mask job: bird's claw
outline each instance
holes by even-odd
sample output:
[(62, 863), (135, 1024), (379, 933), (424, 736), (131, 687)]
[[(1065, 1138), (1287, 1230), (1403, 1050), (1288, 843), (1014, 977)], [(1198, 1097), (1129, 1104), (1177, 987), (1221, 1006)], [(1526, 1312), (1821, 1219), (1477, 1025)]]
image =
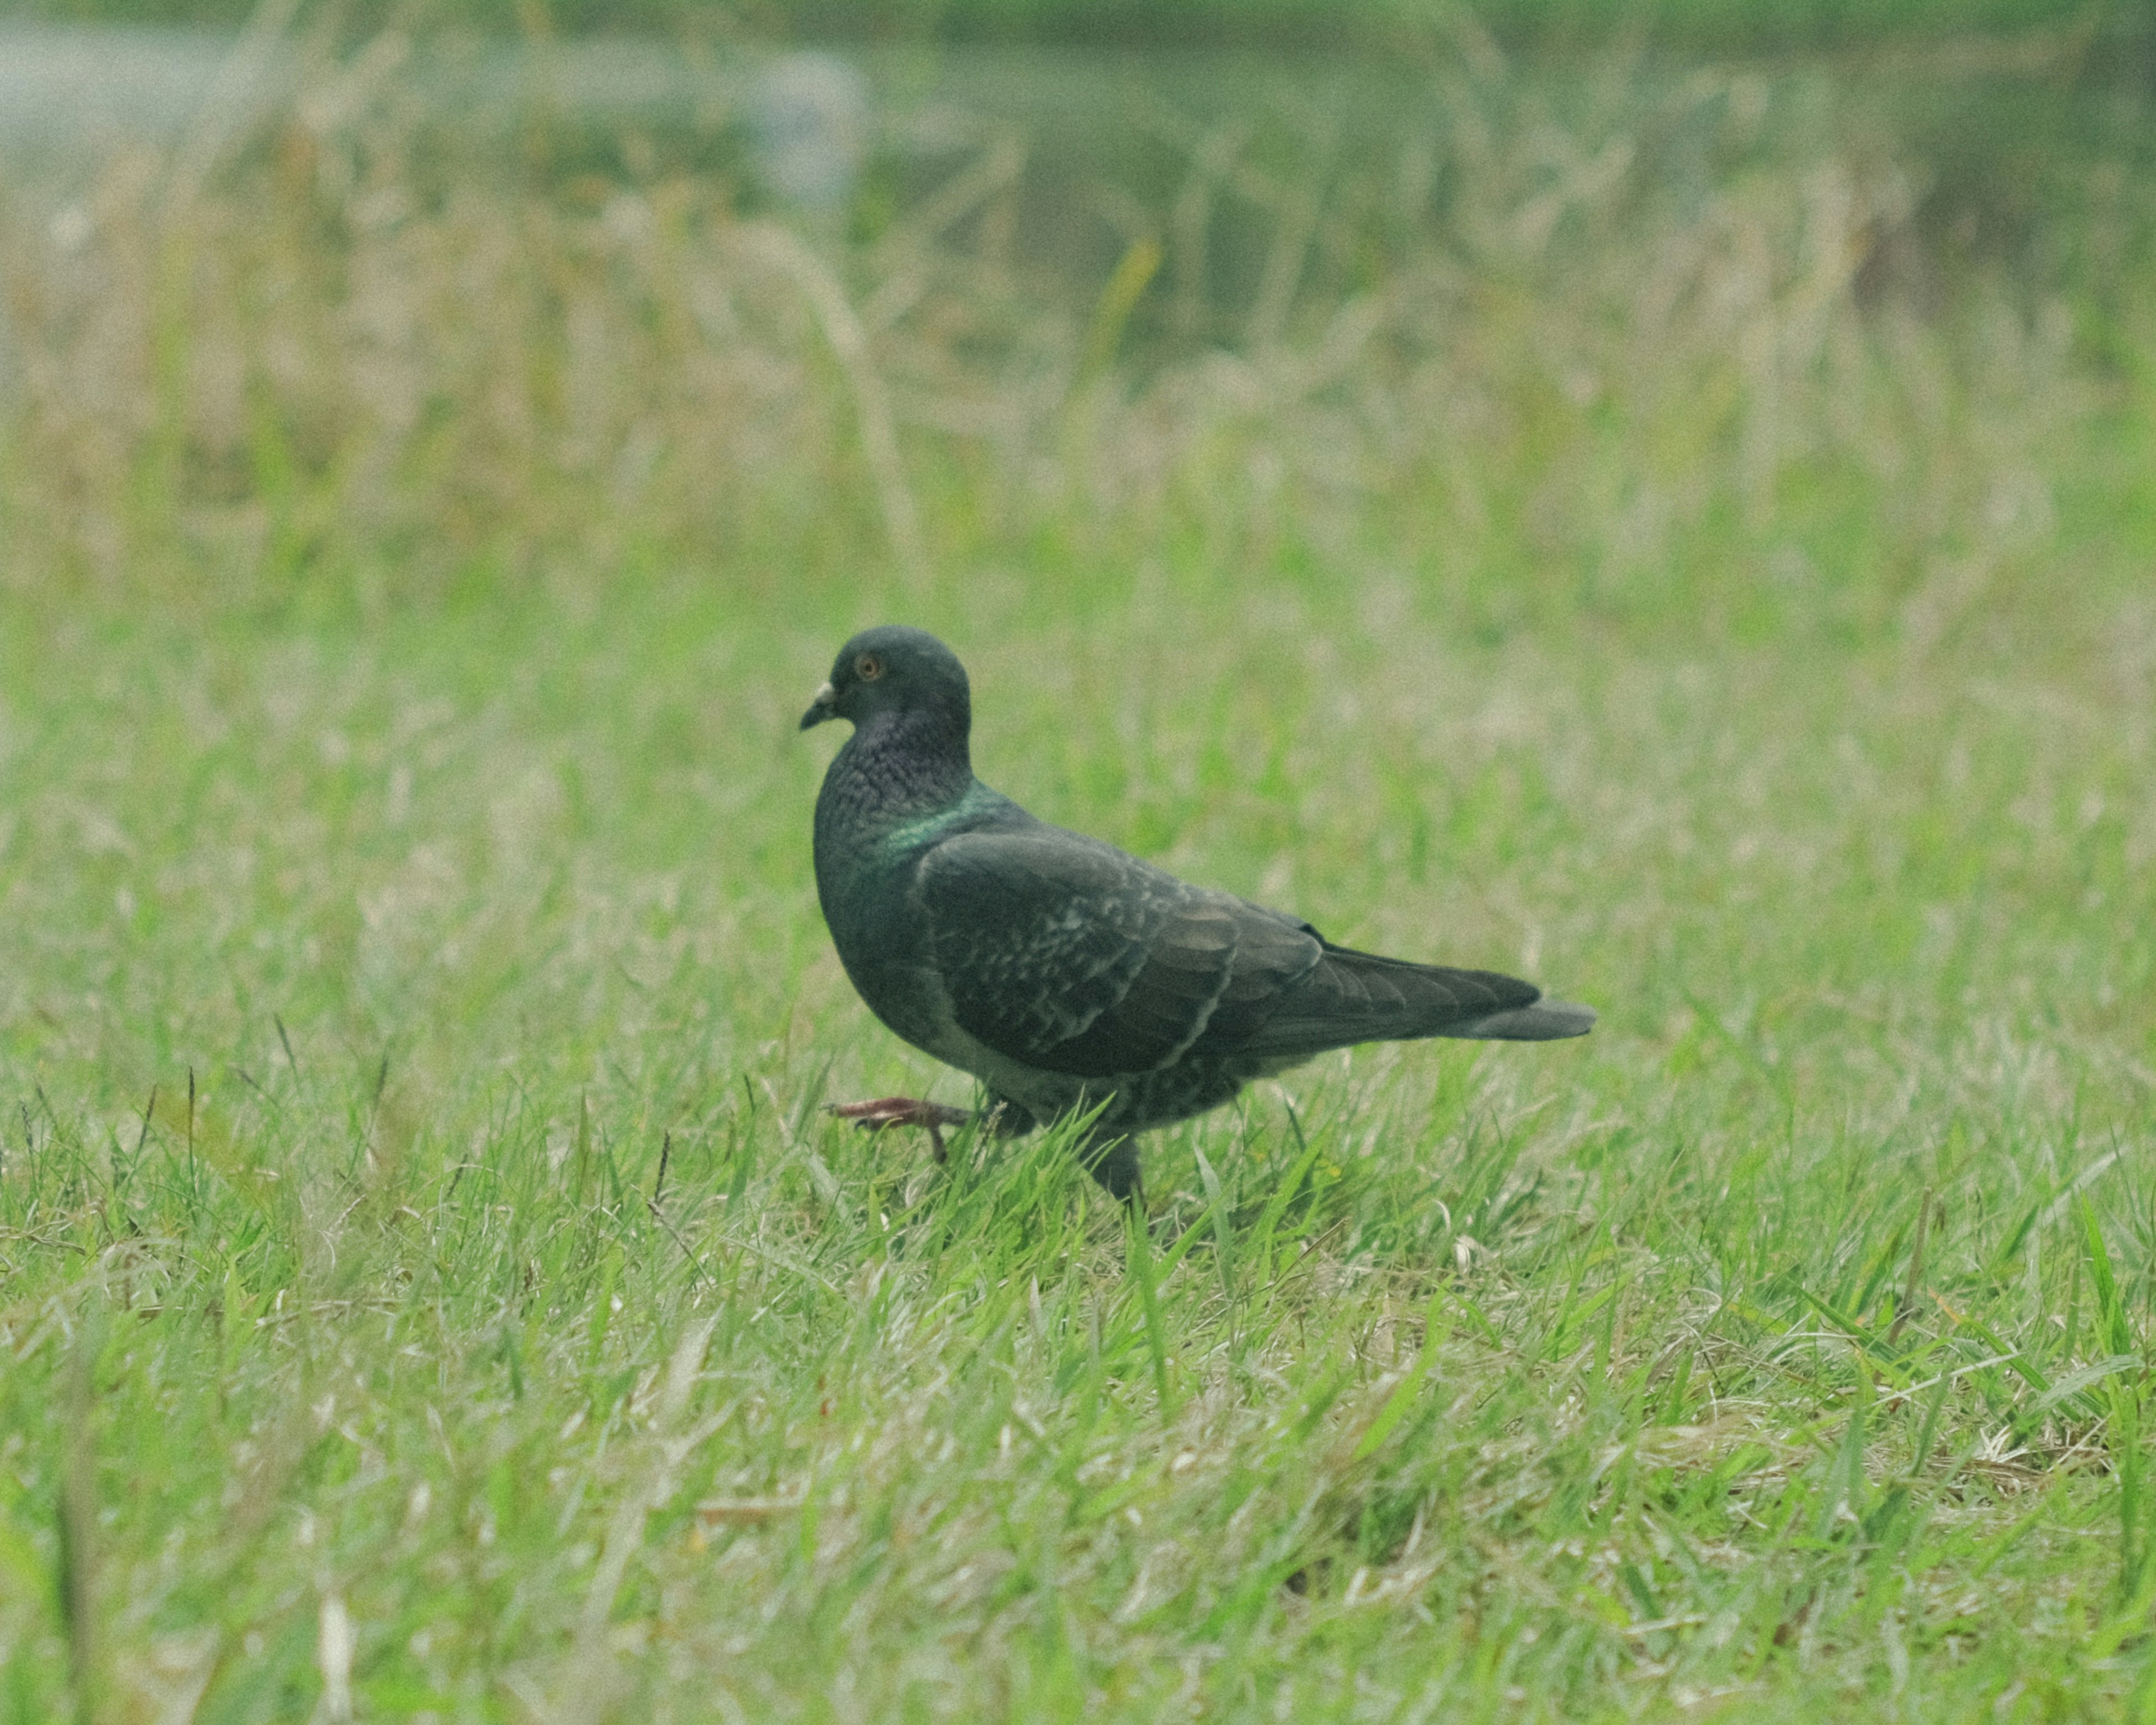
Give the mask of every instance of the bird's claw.
[(850, 1120), (863, 1131), (877, 1132), (893, 1125), (911, 1125), (924, 1127), (929, 1134), (932, 1153), (939, 1164), (947, 1158), (942, 1129), (965, 1125), (973, 1118), (969, 1111), (911, 1097), (889, 1096), (860, 1102), (826, 1104), (825, 1111), (838, 1118)]

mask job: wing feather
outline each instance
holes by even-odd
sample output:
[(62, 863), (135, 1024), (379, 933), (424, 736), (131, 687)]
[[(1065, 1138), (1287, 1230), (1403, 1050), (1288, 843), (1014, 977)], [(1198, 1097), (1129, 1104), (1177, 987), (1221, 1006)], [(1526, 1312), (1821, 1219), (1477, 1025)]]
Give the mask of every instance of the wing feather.
[(1101, 842), (1045, 824), (957, 834), (925, 853), (915, 884), (937, 973), (959, 1028), (998, 1055), (1039, 1069), (1094, 1080), (1158, 1071), (1188, 1055), (1286, 1063), (1358, 1043), (1431, 1036), (1541, 1038), (1580, 1034), (1594, 1019), (1585, 1009), (1541, 1000), (1535, 985), (1498, 973), (1422, 965), (1332, 946), (1306, 922), (1216, 891), (1194, 886)]
[(960, 1027), (998, 1053), (1035, 1066), (1087, 1078), (1137, 1074), (1168, 1065), (1195, 1044), (1244, 1036), (1318, 959), (1321, 943), (1304, 926), (1226, 895), (1192, 886), (1100, 842), (1046, 826), (1024, 830), (963, 833), (931, 849), (920, 866), (916, 886), (931, 936), (935, 965)]

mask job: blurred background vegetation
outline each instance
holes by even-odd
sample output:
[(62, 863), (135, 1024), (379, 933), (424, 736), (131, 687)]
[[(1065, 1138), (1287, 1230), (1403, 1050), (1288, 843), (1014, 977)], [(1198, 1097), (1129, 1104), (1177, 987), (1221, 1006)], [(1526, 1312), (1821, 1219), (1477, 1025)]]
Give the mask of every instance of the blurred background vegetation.
[(1717, 0), (1635, 6), (1131, 5), (999, 0), (869, 6), (323, 5), (54, 4), (14, 13), (0, 129), (10, 176), (0, 198), (0, 437), (9, 440), (1, 583), (265, 598), (324, 591), (411, 596), (685, 562), (743, 580), (887, 558), (927, 588), (1058, 546), (1105, 568), (1185, 539), (1231, 563), (1253, 533), (1289, 542), (1308, 568), (1389, 557), (1476, 630), (1621, 613), (1645, 626), (1872, 629), (1923, 591), (2010, 593), (1994, 577), (2087, 501), (2146, 495), (2140, 403), (2150, 317), (2150, 8), (1999, 0), (1764, 7)]
[[(1170, 6), (1127, 0), (742, 0), (725, 5), (660, 0), (350, 0), (338, 12), (348, 28), (453, 23), (490, 33), (697, 32), (775, 39), (1110, 45), (1132, 48), (1236, 46), (1331, 51), (1425, 48), (1432, 26), (1466, 16), (1510, 49), (1601, 48), (1616, 35), (1694, 52), (1864, 50), (1886, 40), (1918, 40), (1979, 33), (2061, 29), (2094, 39), (2148, 39), (2149, 8), (2128, 0), (1488, 0), (1470, 6), (1447, 0), (1182, 0)], [(250, 0), (24, 0), (11, 9), (22, 17), (57, 20), (238, 26), (252, 13)]]

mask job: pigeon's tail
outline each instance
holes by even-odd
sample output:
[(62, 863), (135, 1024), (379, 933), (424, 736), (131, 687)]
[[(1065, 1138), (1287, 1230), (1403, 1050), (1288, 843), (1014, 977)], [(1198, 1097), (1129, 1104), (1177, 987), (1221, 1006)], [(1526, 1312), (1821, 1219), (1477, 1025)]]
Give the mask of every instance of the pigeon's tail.
[(1536, 985), (1500, 973), (1422, 965), (1335, 947), (1327, 942), (1317, 964), (1293, 985), (1245, 1046), (1253, 1054), (1297, 1057), (1364, 1042), (1441, 1037), (1527, 1040), (1553, 1040), (1586, 1034), (1594, 1022), (1594, 1013), (1584, 1007), (1543, 999)]
[(1454, 1028), (1438, 1031), (1438, 1034), (1460, 1039), (1526, 1040), (1561, 1040), (1586, 1034), (1597, 1021), (1595, 1011), (1584, 1005), (1544, 998), (1527, 1007), (1494, 1013)]

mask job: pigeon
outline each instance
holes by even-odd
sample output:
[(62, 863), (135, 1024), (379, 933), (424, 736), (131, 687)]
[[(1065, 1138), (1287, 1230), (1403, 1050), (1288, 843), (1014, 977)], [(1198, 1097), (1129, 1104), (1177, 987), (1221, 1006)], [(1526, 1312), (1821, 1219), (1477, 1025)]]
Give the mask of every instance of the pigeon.
[[(1424, 965), (1337, 947), (1305, 921), (1181, 879), (1104, 842), (1045, 823), (976, 778), (970, 762), (970, 683), (958, 658), (937, 637), (911, 627), (880, 626), (849, 639), (799, 724), (803, 730), (841, 717), (855, 727), (828, 768), (814, 809), (814, 864), (820, 906), (844, 968), (870, 1012), (901, 1039), (980, 1080), (988, 1098), (983, 1123), (1007, 1136), (1073, 1114), (1086, 1118), (1078, 1152), (1095, 1178), (1117, 1199), (1141, 1202), (1137, 1134), (1225, 1105), (1249, 1082), (1353, 1044), (1435, 1037), (1535, 1041), (1584, 1035), (1596, 1019), (1590, 1008), (1546, 999), (1534, 984), (1492, 972)], [(901, 1122), (927, 1127), (940, 1158), (942, 1129), (974, 1117), (913, 1097), (886, 1097), (832, 1110), (871, 1129)]]

